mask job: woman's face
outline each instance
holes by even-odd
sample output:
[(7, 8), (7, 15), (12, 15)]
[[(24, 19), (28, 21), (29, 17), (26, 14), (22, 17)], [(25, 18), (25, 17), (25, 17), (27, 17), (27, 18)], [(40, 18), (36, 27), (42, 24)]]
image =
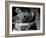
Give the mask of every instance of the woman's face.
[(21, 13), (22, 12), (20, 8), (16, 8), (15, 11), (17, 13)]

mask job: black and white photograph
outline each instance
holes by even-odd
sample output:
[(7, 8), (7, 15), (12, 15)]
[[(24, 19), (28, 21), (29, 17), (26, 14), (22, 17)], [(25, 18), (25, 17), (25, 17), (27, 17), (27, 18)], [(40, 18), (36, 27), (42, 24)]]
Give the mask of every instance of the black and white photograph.
[(28, 31), (31, 30), (29, 31), (34, 30), (40, 30), (40, 8), (28, 7), (14, 7), (13, 5), (12, 10), (12, 31)]
[(40, 35), (44, 35), (45, 33), (45, 11), (44, 13), (45, 9), (45, 4), (44, 3), (40, 3), (28, 2), (21, 2), (17, 1), (19, 2), (15, 1), (10, 1), (6, 2), (6, 8), (5, 6), (6, 11), (5, 9), (6, 14), (5, 15), (6, 19), (5, 17), (5, 24), (6, 22), (5, 27), (5, 32), (7, 33), (4, 35), (9, 37), (10, 35), (11, 37), (14, 36), (12, 37), (16, 36), (14, 37), (25, 36), (31, 36)]

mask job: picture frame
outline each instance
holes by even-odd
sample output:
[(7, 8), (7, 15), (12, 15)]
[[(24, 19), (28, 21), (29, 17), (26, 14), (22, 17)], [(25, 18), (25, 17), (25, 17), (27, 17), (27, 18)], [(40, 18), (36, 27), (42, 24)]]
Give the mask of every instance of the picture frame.
[[(5, 4), (5, 37), (12, 37), (25, 36), (31, 36), (40, 35), (44, 35), (45, 33), (45, 4), (43, 3), (39, 3), (29, 2), (25, 2), (13, 1), (6, 1)], [(31, 10), (35, 8), (36, 10), (36, 8), (39, 9), (40, 7), (40, 21), (41, 19), (40, 23), (41, 21), (39, 29), (41, 30), (37, 30), (25, 31), (18, 31), (12, 32), (11, 28), (12, 30), (12, 22), (13, 24), (12, 20), (13, 16), (12, 18), (13, 14), (12, 16), (13, 12), (11, 12), (15, 10), (12, 8), (15, 8), (16, 10), (17, 7), (22, 8), (23, 11), (23, 7), (25, 11), (26, 9), (26, 7), (30, 7), (31, 8), (32, 6), (32, 9)], [(27, 8), (27, 9), (28, 9), (29, 8)], [(13, 9), (13, 10), (12, 11), (12, 9)], [(24, 14), (25, 14), (25, 13), (24, 12)]]

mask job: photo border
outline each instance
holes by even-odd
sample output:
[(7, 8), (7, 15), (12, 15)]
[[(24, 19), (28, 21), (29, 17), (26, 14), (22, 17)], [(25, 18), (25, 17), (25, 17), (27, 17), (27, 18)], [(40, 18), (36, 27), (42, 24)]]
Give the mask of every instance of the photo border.
[[(45, 3), (39, 3), (29, 2), (25, 2), (13, 1), (5, 1), (5, 37), (10, 37), (14, 36), (12, 37), (24, 36), (31, 36), (40, 35), (44, 35), (45, 33)], [(27, 34), (11, 34), (10, 36), (9, 31), (9, 15), (10, 17), (9, 10), (10, 12), (9, 7), (10, 4), (14, 4), (17, 3), (27, 4), (32, 5), (30, 4), (35, 5), (42, 5), (43, 7), (43, 33), (39, 33), (35, 34), (37, 33), (33, 33), (29, 34), (31, 33)]]

